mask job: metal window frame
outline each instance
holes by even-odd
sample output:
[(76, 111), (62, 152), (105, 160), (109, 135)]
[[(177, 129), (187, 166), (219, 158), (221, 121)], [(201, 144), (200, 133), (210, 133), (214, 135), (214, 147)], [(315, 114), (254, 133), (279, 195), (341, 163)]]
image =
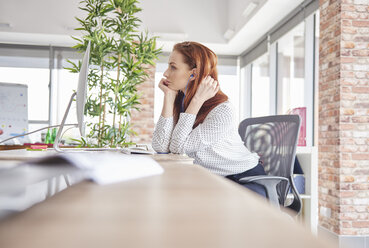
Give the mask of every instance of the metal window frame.
[(255, 42), (253, 46), (240, 55), (241, 65), (241, 67), (243, 67), (251, 63), (264, 54), (268, 51), (268, 43), (269, 43), (268, 39), (268, 35), (265, 35), (261, 38), (256, 42)]

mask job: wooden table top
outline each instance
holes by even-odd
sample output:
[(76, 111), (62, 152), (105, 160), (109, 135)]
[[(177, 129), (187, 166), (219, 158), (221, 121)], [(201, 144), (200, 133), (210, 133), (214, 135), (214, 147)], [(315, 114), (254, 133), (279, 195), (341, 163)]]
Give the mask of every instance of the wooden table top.
[(200, 166), (194, 165), (182, 157), (166, 155), (155, 155), (154, 157), (163, 167), (165, 172), (160, 175), (102, 186), (86, 181), (77, 184), (34, 206), (27, 210), (0, 221), (0, 247), (8, 248), (17, 247), (39, 248), (46, 247), (201, 247), (322, 247), (331, 247), (330, 245), (316, 238), (301, 226), (268, 204), (262, 199), (240, 186), (221, 177), (212, 174)]

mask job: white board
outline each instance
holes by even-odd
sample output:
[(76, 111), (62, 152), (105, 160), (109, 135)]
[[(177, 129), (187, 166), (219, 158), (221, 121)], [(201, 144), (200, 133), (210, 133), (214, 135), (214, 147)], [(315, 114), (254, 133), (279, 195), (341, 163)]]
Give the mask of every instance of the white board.
[[(27, 93), (28, 87), (27, 85), (20, 84), (4, 83), (0, 83), (0, 141), (4, 140), (11, 137), (28, 132), (28, 97)], [(16, 140), (12, 140), (4, 144), (14, 144), (28, 142), (27, 136), (25, 137), (20, 137)]]

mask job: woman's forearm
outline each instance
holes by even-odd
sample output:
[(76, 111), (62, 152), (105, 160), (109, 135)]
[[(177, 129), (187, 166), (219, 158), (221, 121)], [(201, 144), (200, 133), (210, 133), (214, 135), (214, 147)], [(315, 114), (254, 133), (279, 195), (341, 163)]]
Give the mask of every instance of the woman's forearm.
[(165, 94), (164, 99), (163, 107), (161, 115), (166, 118), (171, 117), (173, 116), (174, 104), (176, 96), (171, 94)]
[(204, 102), (204, 100), (203, 100), (198, 97), (194, 96), (191, 101), (185, 112), (191, 114), (197, 115), (202, 106)]

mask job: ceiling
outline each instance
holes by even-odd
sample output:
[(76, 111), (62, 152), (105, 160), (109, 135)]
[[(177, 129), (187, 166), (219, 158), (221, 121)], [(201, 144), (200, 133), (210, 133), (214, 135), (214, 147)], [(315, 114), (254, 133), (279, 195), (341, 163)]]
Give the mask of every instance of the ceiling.
[[(170, 51), (175, 43), (184, 40), (191, 40), (200, 42), (208, 46), (218, 54), (229, 55), (239, 55), (246, 50), (263, 35), (300, 4), (303, 0), (182, 0), (141, 0), (140, 7), (144, 10), (138, 15), (143, 22), (141, 26), (142, 30), (148, 30), (150, 34), (160, 36), (158, 43), (166, 52)], [(73, 29), (79, 25), (74, 17), (83, 17), (84, 13), (78, 9), (79, 0), (20, 0), (14, 1), (0, 0), (0, 43), (35, 44), (39, 45), (72, 46), (76, 43), (69, 36), (81, 34)], [(242, 15), (247, 8), (252, 9), (248, 15)]]

